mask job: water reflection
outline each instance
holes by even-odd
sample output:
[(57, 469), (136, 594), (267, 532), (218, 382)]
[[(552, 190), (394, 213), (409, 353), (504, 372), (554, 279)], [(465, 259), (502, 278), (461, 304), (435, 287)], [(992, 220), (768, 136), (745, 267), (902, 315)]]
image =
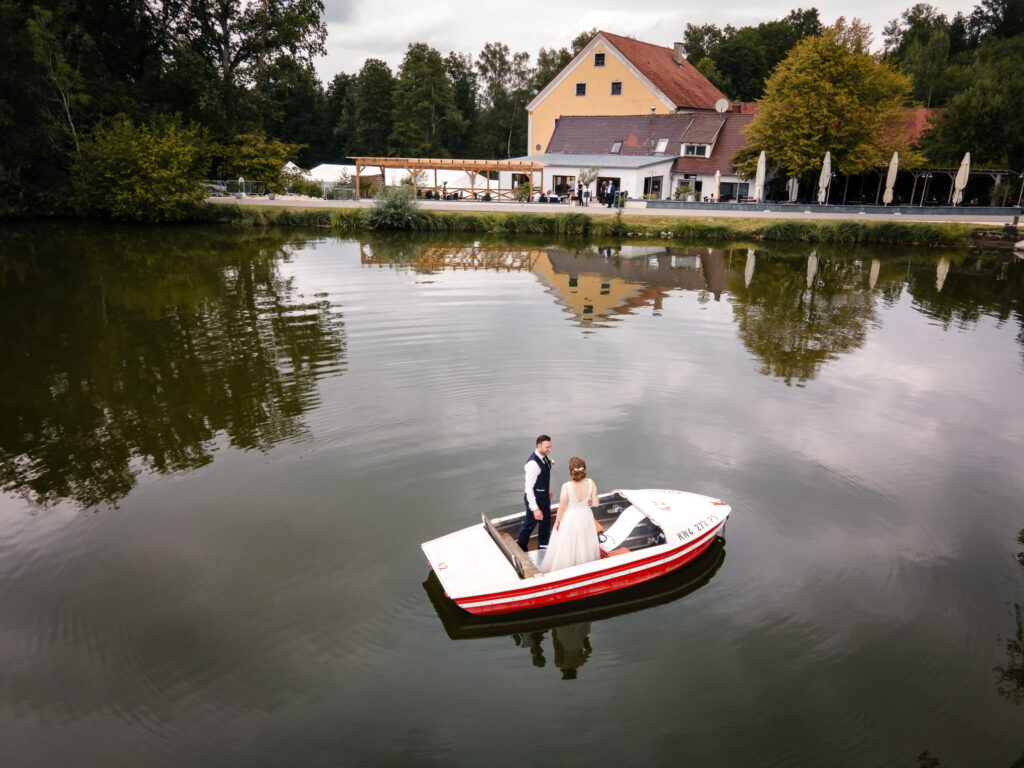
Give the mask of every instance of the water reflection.
[[(432, 571), (423, 585), (444, 628), (451, 639), (460, 640), (493, 637), (508, 637), (515, 647), (526, 649), (531, 666), (542, 668), (548, 666), (550, 654), (552, 665), (561, 671), (562, 679), (575, 679), (593, 652), (590, 639), (592, 625), (600, 621), (676, 601), (693, 593), (708, 583), (722, 567), (726, 553), (724, 540), (718, 538), (696, 562), (662, 578), (606, 596), (584, 600), (565, 606), (559, 606), (506, 617), (475, 616), (461, 609), (445, 596), (443, 588)], [(550, 653), (545, 644), (549, 631), (551, 636)]]
[(675, 290), (699, 292), (699, 301), (719, 300), (726, 285), (725, 251), (708, 248), (694, 249), (669, 248), (662, 246), (621, 246), (617, 248), (582, 247), (577, 249), (547, 248), (536, 264), (536, 271), (549, 286), (575, 322), (584, 327), (601, 327), (646, 305), (660, 311), (666, 298)]
[(760, 372), (799, 387), (814, 379), (827, 363), (862, 348), (871, 328), (879, 323), (876, 301), (892, 306), (907, 292), (922, 311), (942, 320), (944, 325), (973, 323), (986, 313), (1004, 321), (1014, 316), (1023, 329), (1018, 339), (1024, 346), (1024, 269), (1010, 256), (967, 257), (968, 251), (936, 253), (927, 249), (901, 249), (899, 259), (881, 250), (862, 249), (854, 253), (840, 247), (817, 248), (775, 245), (760, 250), (652, 245), (546, 245), (515, 247), (504, 244), (439, 245), (410, 238), (377, 236), (360, 244), (363, 264), (413, 269), (429, 273), (444, 270), (533, 271), (575, 324), (585, 329), (606, 328), (648, 306), (659, 312), (675, 292), (694, 292), (698, 302), (719, 301), (724, 293), (732, 305), (740, 339), (761, 364)]
[(0, 485), (41, 506), (69, 498), (82, 507), (114, 503), (130, 492), (143, 468), (163, 473), (197, 468), (210, 462), (219, 434), (237, 448), (265, 450), (280, 441), (301, 437), (307, 432), (301, 415), (317, 403), (315, 380), (343, 369), (345, 344), (341, 317), (324, 300), (300, 298), (280, 268), (300, 241), (293, 232), (245, 235), (233, 230), (85, 230), (53, 236), (10, 234), (0, 246), (0, 356), (6, 362), (0, 369)]
[[(1016, 601), (1012, 606), (1015, 626), (1012, 635), (1005, 640), (1007, 660), (1005, 664), (997, 666), (995, 670), (997, 677), (997, 690), (1002, 697), (1018, 705), (1024, 704), (1024, 605)], [(1024, 528), (1018, 534), (1017, 542), (1024, 547)], [(1016, 556), (1019, 563), (1024, 567), (1024, 551), (1020, 551)]]
[[(812, 251), (803, 263), (788, 259), (758, 258), (755, 275), (730, 282), (732, 304), (739, 335), (745, 345), (761, 362), (761, 372), (790, 384), (801, 385), (814, 378), (825, 363), (856, 350), (864, 344), (869, 327), (878, 320), (862, 261), (819, 258), (817, 251)], [(795, 273), (798, 268), (804, 268), (805, 274)]]

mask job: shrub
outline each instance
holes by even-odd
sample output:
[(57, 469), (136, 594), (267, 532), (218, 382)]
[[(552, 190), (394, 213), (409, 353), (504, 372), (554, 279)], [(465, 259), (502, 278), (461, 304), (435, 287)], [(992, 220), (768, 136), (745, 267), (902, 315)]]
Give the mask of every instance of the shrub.
[(249, 181), (259, 181), (263, 183), (267, 192), (284, 193), (288, 182), (283, 169), (288, 158), (296, 152), (299, 146), (252, 134), (240, 134), (227, 144), (212, 145), (211, 150), (219, 178), (232, 179), (242, 177)]
[(421, 214), (413, 198), (411, 187), (403, 187), (385, 186), (377, 189), (374, 204), (367, 214), (367, 223), (374, 229), (406, 230), (418, 229), (421, 223)]
[(183, 126), (176, 120), (165, 119), (149, 124), (136, 125), (124, 115), (96, 127), (81, 143), (80, 152), (72, 167), (72, 200), (80, 212), (99, 212), (119, 219), (150, 222), (179, 221), (189, 216), (206, 194), (201, 184), (203, 157), (198, 129)]

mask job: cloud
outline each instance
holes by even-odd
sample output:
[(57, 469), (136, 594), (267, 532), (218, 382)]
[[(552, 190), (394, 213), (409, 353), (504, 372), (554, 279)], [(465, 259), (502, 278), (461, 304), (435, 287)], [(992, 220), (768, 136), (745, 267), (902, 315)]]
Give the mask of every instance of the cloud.
[[(446, 55), (450, 51), (477, 54), (486, 42), (502, 41), (515, 51), (527, 50), (533, 58), (541, 47), (564, 47), (582, 31), (597, 28), (668, 46), (681, 39), (687, 23), (744, 26), (784, 17), (796, 5), (789, 0), (765, 3), (746, 0), (724, 6), (685, 7), (672, 0), (650, 0), (642, 6), (625, 7), (619, 0), (589, 0), (585, 3), (554, 4), (535, 0), (522, 0), (511, 7), (508, 3), (482, 2), (474, 4), (444, 0), (425, 3), (408, 0), (325, 0), (325, 19), (328, 23), (328, 53), (316, 63), (321, 79), (327, 83), (338, 72), (356, 73), (368, 57), (384, 59), (396, 70), (410, 42), (424, 41)], [(858, 4), (853, 14), (849, 4), (835, 0), (814, 3), (824, 23), (833, 23), (838, 16), (857, 16), (872, 26), (876, 47), (880, 47), (883, 26), (912, 3), (895, 6), (891, 3), (871, 0)], [(936, 2), (940, 11), (949, 15), (970, 9), (958, 3)]]

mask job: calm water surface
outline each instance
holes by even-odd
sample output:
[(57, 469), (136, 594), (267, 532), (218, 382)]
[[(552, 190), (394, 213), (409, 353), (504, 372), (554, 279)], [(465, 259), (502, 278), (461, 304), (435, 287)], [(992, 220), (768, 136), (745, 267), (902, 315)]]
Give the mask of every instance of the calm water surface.
[[(523, 239), (476, 242), (372, 237), (361, 242), (292, 231), (124, 229), (39, 225), (0, 232), (0, 763), (6, 766), (268, 766), (549, 764), (602, 765), (1011, 766), (1024, 756), (1024, 414), (1024, 262), (1003, 255), (897, 249), (594, 246)], [(733, 508), (727, 541), (685, 572), (590, 610), (503, 623), (467, 621), (438, 595), (419, 542), (517, 509), (523, 461), (541, 431), (553, 435), (556, 473), (572, 454), (584, 455), (599, 488), (678, 487), (725, 498)]]

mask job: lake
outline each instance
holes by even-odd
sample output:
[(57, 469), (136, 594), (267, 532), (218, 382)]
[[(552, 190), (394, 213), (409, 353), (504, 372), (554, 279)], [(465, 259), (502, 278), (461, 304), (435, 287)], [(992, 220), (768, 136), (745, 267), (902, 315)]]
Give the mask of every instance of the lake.
[[(0, 229), (0, 753), (6, 766), (185, 766), (545, 765), (1012, 766), (1024, 756), (1024, 263), (1005, 253), (763, 244), (685, 246), (479, 236), (484, 239), (368, 235), (360, 241), (312, 231), (204, 227), (144, 228), (47, 223)], [(552, 435), (556, 488), (572, 455), (584, 456), (598, 488), (679, 488), (722, 498), (733, 507), (726, 540), (681, 573), (579, 611), (501, 621), (471, 621), (444, 600), (419, 543), (520, 508), (523, 464), (540, 432)]]

